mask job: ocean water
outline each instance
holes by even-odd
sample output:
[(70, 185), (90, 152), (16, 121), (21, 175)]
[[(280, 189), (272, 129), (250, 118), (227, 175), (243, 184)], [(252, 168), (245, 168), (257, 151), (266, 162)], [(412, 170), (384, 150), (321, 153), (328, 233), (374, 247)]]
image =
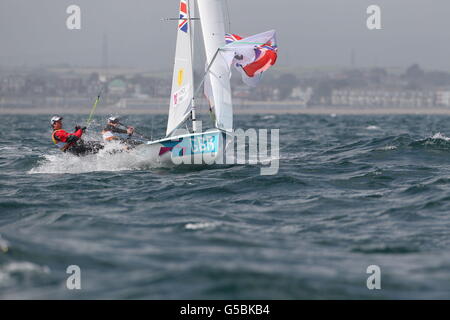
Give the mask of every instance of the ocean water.
[[(2, 116), (0, 130), (0, 298), (25, 299), (37, 298), (46, 299), (359, 299), (450, 298), (450, 137), (450, 116), (382, 116), (270, 115), (236, 116), (236, 126), (242, 128), (280, 128), (280, 170), (276, 176), (261, 176), (259, 165), (236, 165), (223, 168), (165, 169), (140, 164), (126, 155), (112, 156), (104, 155), (79, 158), (59, 153), (50, 142), (49, 116)], [(148, 135), (163, 133), (166, 116), (129, 116), (126, 121)], [(81, 268), (81, 290), (68, 290), (66, 268), (75, 264)], [(366, 283), (370, 264), (381, 268), (381, 290), (368, 290)], [(65, 126), (70, 127), (86, 118), (78, 116), (65, 116)]]

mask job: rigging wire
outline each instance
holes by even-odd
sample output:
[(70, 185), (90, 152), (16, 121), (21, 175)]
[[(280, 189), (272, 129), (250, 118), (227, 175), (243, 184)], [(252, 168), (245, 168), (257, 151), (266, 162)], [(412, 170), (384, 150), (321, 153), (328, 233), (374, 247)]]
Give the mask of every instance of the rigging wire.
[(151, 119), (151, 134), (150, 138), (151, 136), (151, 141), (153, 141), (153, 136), (154, 120), (154, 114), (152, 114)]
[(228, 2), (228, 0), (225, 0), (226, 12), (227, 12), (228, 28), (228, 33), (231, 33), (231, 23), (230, 12)]

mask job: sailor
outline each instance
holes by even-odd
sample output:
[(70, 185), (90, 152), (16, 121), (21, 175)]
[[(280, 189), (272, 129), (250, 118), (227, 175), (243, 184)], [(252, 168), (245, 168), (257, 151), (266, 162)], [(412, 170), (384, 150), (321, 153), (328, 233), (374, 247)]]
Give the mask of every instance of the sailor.
[(81, 127), (77, 125), (74, 133), (69, 133), (63, 129), (62, 130), (63, 125), (62, 123), (63, 117), (57, 116), (53, 116), (51, 119), (51, 126), (53, 130), (52, 135), (52, 140), (59, 149), (64, 152), (69, 152), (77, 156), (82, 155), (89, 153), (96, 153), (104, 147), (100, 143), (93, 141), (85, 143), (81, 138), (83, 134), (87, 127)]
[(105, 142), (108, 142), (116, 140), (122, 142), (128, 143), (132, 140), (130, 140), (133, 135), (134, 131), (134, 127), (125, 127), (128, 129), (121, 129), (120, 126), (124, 126), (120, 123), (120, 119), (117, 117), (110, 117), (106, 126), (103, 130), (102, 132), (103, 138)]

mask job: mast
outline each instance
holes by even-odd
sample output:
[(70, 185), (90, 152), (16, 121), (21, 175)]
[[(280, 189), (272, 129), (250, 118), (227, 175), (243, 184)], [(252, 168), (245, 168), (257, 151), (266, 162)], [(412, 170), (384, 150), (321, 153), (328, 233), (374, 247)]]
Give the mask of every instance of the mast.
[[(191, 17), (195, 14), (195, 10), (194, 6), (192, 6), (192, 10), (190, 4), (188, 7), (189, 20), (188, 22), (191, 30), (190, 34), (191, 42), (191, 64), (193, 68), (194, 62), (194, 40), (195, 34), (194, 29), (194, 25), (193, 21)], [(196, 111), (195, 96), (193, 93), (191, 105), (191, 109), (192, 127), (193, 133), (197, 133), (197, 126)], [(193, 87), (193, 91), (194, 89), (194, 78), (192, 81)], [(192, 0), (193, 3), (196, 0)], [(190, 2), (190, 0), (187, 1)]]
[(216, 121), (215, 126), (220, 129), (230, 132), (233, 128), (233, 111), (230, 84), (230, 72), (226, 61), (217, 55), (218, 51), (225, 46), (225, 27), (222, 0), (197, 0), (205, 47), (207, 62), (209, 69), (208, 75), (211, 86), (212, 96), (209, 98), (214, 100), (214, 106), (216, 117)]

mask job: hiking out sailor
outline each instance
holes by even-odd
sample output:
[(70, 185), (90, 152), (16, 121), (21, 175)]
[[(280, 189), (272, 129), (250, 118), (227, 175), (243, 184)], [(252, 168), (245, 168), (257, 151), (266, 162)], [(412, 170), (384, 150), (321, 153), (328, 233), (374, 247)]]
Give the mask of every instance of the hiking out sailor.
[(121, 126), (125, 127), (120, 123), (120, 119), (117, 117), (110, 117), (105, 128), (104, 128), (102, 132), (103, 140), (106, 142), (115, 141), (115, 140), (126, 143), (130, 143), (132, 137), (134, 132), (134, 127), (126, 127), (126, 129), (119, 128)]
[(54, 116), (51, 118), (52, 136), (52, 141), (61, 151), (65, 152), (69, 152), (73, 154), (78, 156), (83, 155), (90, 153), (96, 153), (104, 147), (99, 142), (93, 141), (85, 142), (81, 139), (86, 127), (81, 127), (77, 125), (75, 128), (75, 132), (70, 133), (63, 129), (63, 122), (62, 124), (63, 117), (58, 116)]

